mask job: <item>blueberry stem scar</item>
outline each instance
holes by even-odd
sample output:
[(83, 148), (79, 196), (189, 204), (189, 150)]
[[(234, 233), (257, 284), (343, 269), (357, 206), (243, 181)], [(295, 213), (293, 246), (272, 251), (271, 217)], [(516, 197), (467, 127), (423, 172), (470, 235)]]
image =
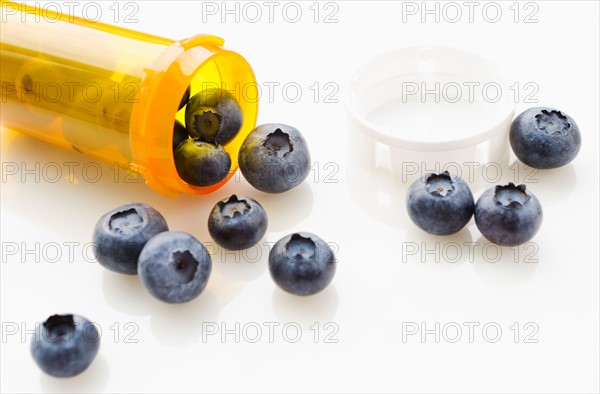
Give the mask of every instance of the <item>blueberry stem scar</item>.
[(74, 330), (75, 326), (72, 314), (66, 315), (60, 315), (56, 314), (49, 317), (43, 324), (44, 327), (47, 331), (49, 339), (62, 339), (66, 335)]
[(263, 144), (267, 149), (269, 155), (277, 155), (277, 157), (282, 157), (287, 154), (293, 151), (293, 145), (292, 145), (288, 134), (283, 132), (279, 127), (273, 133), (268, 134)]
[(143, 223), (143, 219), (135, 208), (131, 208), (117, 213), (115, 213), (110, 219), (109, 224), (109, 228), (113, 231), (120, 234), (124, 235), (130, 233), (134, 229), (141, 226)]
[(453, 191), (454, 191), (454, 187), (452, 179), (448, 171), (446, 171), (440, 174), (431, 174), (426, 180), (427, 185), (426, 186), (428, 192), (433, 195), (437, 195), (445, 197)]
[(172, 253), (172, 261), (171, 266), (175, 273), (176, 279), (181, 283), (188, 283), (192, 281), (196, 273), (199, 264), (198, 262), (189, 251), (176, 251)]
[(316, 246), (314, 241), (310, 238), (304, 237), (297, 233), (292, 235), (289, 242), (285, 246), (286, 253), (289, 257), (297, 260), (312, 257), (315, 253)]
[(201, 135), (205, 135), (211, 137), (216, 135), (220, 128), (221, 120), (221, 116), (211, 111), (205, 111), (200, 115), (196, 115), (196, 127), (198, 131)]
[(556, 134), (566, 134), (572, 126), (568, 121), (567, 117), (561, 113), (561, 111), (553, 110), (549, 111), (545, 109), (538, 113), (535, 117), (538, 128), (543, 131), (551, 135)]
[(243, 199), (239, 199), (234, 193), (227, 201), (220, 201), (218, 204), (221, 210), (221, 213), (226, 217), (233, 217), (236, 215), (243, 215), (247, 213), (251, 208), (247, 201)]
[(528, 201), (530, 197), (526, 192), (526, 186), (523, 184), (516, 186), (511, 181), (508, 185), (504, 186), (499, 185), (495, 187), (494, 198), (496, 202), (504, 207), (516, 208), (517, 207), (522, 206)]

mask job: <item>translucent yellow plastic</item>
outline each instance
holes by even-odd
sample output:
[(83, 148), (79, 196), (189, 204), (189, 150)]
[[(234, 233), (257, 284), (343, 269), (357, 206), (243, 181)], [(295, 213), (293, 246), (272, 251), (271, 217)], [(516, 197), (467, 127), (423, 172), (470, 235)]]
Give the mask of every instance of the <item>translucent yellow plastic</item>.
[[(250, 65), (237, 53), (223, 49), (223, 39), (213, 36), (201, 35), (178, 41), (64, 15), (58, 15), (43, 9), (43, 17), (36, 17), (42, 10), (19, 3), (8, 2), (1, 0), (2, 16), (0, 63), (0, 77), (2, 85), (1, 122), (3, 126), (18, 130), (45, 141), (140, 173), (150, 187), (163, 194), (173, 196), (181, 193), (204, 194), (216, 190), (229, 180), (237, 168), (238, 151), (245, 138), (255, 125), (258, 107), (255, 77)], [(188, 184), (179, 177), (174, 164), (172, 144), (174, 119), (184, 120), (184, 109), (178, 110), (181, 99), (189, 85), (193, 94), (221, 87), (231, 92), (240, 104), (244, 119), (242, 127), (236, 138), (225, 146), (232, 159), (232, 168), (227, 179), (211, 187), (197, 187)]]

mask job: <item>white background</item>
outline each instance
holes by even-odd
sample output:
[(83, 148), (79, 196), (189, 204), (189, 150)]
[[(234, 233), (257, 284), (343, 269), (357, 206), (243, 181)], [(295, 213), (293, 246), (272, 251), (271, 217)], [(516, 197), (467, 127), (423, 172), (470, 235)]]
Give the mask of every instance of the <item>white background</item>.
[[(285, 21), (280, 3), (270, 24), (265, 4), (259, 3), (265, 15), (256, 23), (207, 15), (204, 24), (201, 2), (137, 2), (136, 23), (119, 23), (126, 27), (176, 39), (208, 32), (225, 38), (227, 47), (244, 55), (253, 67), (259, 82), (297, 82), (303, 90), (301, 99), (294, 104), (276, 88), (274, 98), (262, 97), (258, 122), (285, 122), (299, 127), (308, 141), (315, 166), (306, 183), (284, 195), (268, 195), (255, 191), (244, 180), (232, 181), (213, 195), (165, 198), (146, 187), (141, 179), (129, 184), (107, 164), (101, 164), (102, 176), (96, 183), (85, 180), (81, 167), (93, 160), (48, 145), (9, 130), (2, 130), (2, 162), (24, 163), (27, 169), (58, 162), (65, 175), (53, 183), (42, 174), (38, 183), (33, 177), (3, 176), (2, 184), (2, 228), (1, 301), (2, 323), (1, 388), (3, 392), (396, 391), (415, 392), (599, 392), (598, 149), (599, 6), (597, 2), (536, 1), (527, 10), (522, 2), (516, 24), (513, 2), (497, 2), (503, 17), (495, 24), (484, 19), (480, 2), (469, 23), (468, 8), (458, 1), (464, 17), (454, 24), (430, 14), (423, 23), (420, 14), (402, 16), (402, 2), (335, 2), (335, 8), (320, 6), (319, 24), (314, 22), (313, 2), (300, 2), (304, 17), (296, 24)], [(370, 57), (395, 48), (420, 44), (448, 45), (474, 51), (496, 63), (517, 83), (535, 82), (539, 104), (558, 107), (576, 119), (583, 136), (583, 148), (573, 163), (559, 170), (539, 172), (528, 185), (543, 203), (544, 222), (530, 249), (513, 260), (514, 249), (502, 249), (502, 259), (492, 264), (494, 249), (487, 249), (473, 222), (455, 237), (429, 237), (413, 226), (405, 213), (403, 181), (360, 168), (348, 153), (348, 119), (344, 103), (351, 74)], [(253, 196), (266, 207), (271, 224), (264, 241), (272, 242), (293, 231), (308, 230), (337, 245), (338, 271), (329, 289), (308, 299), (290, 296), (277, 289), (268, 274), (266, 245), (257, 263), (245, 262), (244, 256), (214, 254), (213, 272), (206, 290), (196, 301), (173, 307), (150, 298), (136, 278), (110, 273), (83, 258), (95, 223), (102, 213), (126, 202), (145, 201), (163, 213), (172, 229), (188, 231), (204, 242), (210, 242), (205, 222), (213, 203), (234, 193)], [(29, 354), (30, 328), (53, 313), (80, 313), (100, 325), (103, 337), (98, 357), (87, 371), (72, 379), (59, 380), (43, 375)], [(336, 103), (316, 102), (310, 88), (315, 82), (337, 84)], [(458, 262), (448, 262), (451, 243), (480, 242), (471, 260), (465, 247)], [(239, 343), (234, 334), (205, 336), (207, 326), (234, 330), (239, 322)], [(439, 322), (439, 336), (404, 335), (408, 327), (433, 330)], [(408, 244), (440, 251), (440, 256), (404, 253)], [(301, 340), (290, 344), (295, 325), (284, 335), (281, 328), (289, 322), (302, 328)], [(111, 2), (102, 2), (103, 20), (114, 23)], [(336, 23), (323, 23), (324, 16), (337, 8)], [(55, 263), (44, 261), (55, 256), (54, 242), (60, 245), (61, 258)], [(266, 324), (280, 322), (270, 343)], [(519, 112), (533, 105), (520, 98), (516, 105)], [(260, 341), (251, 343), (257, 325), (263, 328)], [(537, 8), (533, 23), (523, 23), (525, 16)], [(78, 163), (70, 179), (65, 163)], [(39, 244), (39, 257), (24, 252)], [(16, 243), (18, 252), (8, 255), (5, 248)], [(462, 328), (462, 336), (453, 344), (457, 326)], [(73, 242), (73, 263), (66, 242)], [(468, 324), (473, 324), (474, 335), (470, 340)], [(512, 172), (502, 178), (515, 180)]]

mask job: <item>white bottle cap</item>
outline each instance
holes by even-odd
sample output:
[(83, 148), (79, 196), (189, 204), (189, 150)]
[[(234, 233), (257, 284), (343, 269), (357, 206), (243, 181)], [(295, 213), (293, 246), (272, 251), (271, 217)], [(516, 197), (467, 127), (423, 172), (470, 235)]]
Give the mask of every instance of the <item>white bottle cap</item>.
[(471, 184), (479, 185), (485, 176), (484, 167), (492, 165), (503, 166), (508, 165), (509, 151), (508, 131), (514, 115), (515, 105), (512, 93), (506, 79), (493, 64), (477, 55), (462, 50), (445, 47), (410, 47), (400, 49), (375, 57), (362, 66), (352, 79), (348, 107), (352, 119), (351, 154), (363, 164), (373, 168), (383, 167), (410, 183), (422, 175), (447, 170), (460, 176)]

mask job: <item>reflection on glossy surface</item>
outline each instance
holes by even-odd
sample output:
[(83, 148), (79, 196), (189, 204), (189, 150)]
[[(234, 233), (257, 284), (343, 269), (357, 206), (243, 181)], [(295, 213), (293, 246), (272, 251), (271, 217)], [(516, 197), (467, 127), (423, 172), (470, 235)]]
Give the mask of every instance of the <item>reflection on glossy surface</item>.
[[(51, 229), (59, 222), (65, 220), (65, 216), (73, 216), (90, 223), (90, 232), (100, 215), (94, 209), (99, 197), (112, 208), (132, 201), (149, 200), (145, 197), (155, 193), (146, 186), (142, 178), (132, 174), (117, 166), (96, 161), (74, 152), (59, 148), (14, 131), (2, 129), (2, 156), (5, 169), (10, 170), (4, 173), (2, 203), (3, 207), (26, 219)], [(54, 204), (53, 209), (48, 209), (49, 200)]]
[(274, 312), (280, 322), (295, 322), (309, 325), (316, 322), (324, 322), (331, 321), (335, 316), (338, 306), (338, 294), (333, 284), (321, 292), (310, 296), (298, 296), (287, 293), (278, 288), (274, 288), (272, 302)]
[(405, 238), (402, 242), (401, 250), (397, 252), (402, 254), (402, 262), (414, 264), (422, 268), (444, 271), (453, 269), (463, 264), (472, 260), (473, 250), (473, 240), (470, 227), (474, 227), (474, 225), (466, 227), (454, 234), (446, 236), (439, 236), (426, 233), (411, 223), (409, 223)]
[(517, 182), (527, 184), (528, 190), (535, 194), (540, 201), (543, 207), (547, 204), (563, 204), (567, 203), (569, 197), (576, 186), (577, 178), (576, 171), (571, 163), (559, 168), (546, 170), (539, 170), (528, 167), (516, 160), (511, 166), (513, 170), (513, 175), (518, 170), (522, 179)]
[(481, 236), (477, 241), (478, 245), (476, 249), (476, 258), (472, 264), (476, 272), (484, 279), (488, 282), (501, 287), (515, 287), (523, 284), (531, 278), (536, 270), (540, 261), (539, 245), (533, 240), (522, 245), (514, 247), (501, 247), (490, 242)]
[(149, 306), (149, 301), (148, 294), (137, 275), (126, 275), (113, 272), (107, 270), (96, 263), (98, 271), (98, 275), (102, 275), (102, 288), (104, 296), (109, 305), (118, 311), (137, 316), (145, 316), (149, 314), (151, 310)]
[(48, 393), (95, 393), (102, 392), (107, 383), (109, 375), (109, 367), (107, 362), (101, 353), (103, 350), (101, 345), (100, 352), (87, 369), (80, 374), (70, 378), (56, 378), (48, 375), (40, 371), (40, 383), (44, 391)]
[(258, 191), (250, 195), (254, 198), (263, 206), (267, 214), (269, 221), (269, 231), (285, 231), (292, 228), (309, 215), (313, 206), (313, 195), (310, 184), (305, 181), (295, 188), (284, 193), (274, 194), (263, 193)]
[[(189, 219), (191, 215), (201, 219), (203, 211), (207, 214), (217, 200), (209, 196), (181, 195), (175, 200), (163, 196), (149, 188), (142, 177), (128, 171), (115, 165), (93, 160), (83, 155), (59, 148), (14, 131), (3, 129), (1, 136), (1, 144), (3, 164), (2, 207), (7, 210), (50, 231), (54, 231), (56, 223), (66, 222), (77, 223), (77, 227), (89, 225), (90, 237), (95, 223), (103, 213), (118, 206), (136, 201), (147, 203), (162, 213), (171, 228), (190, 232), (202, 241), (209, 239), (205, 224)], [(53, 205), (53, 209), (48, 209), (49, 200)]]
[(236, 251), (226, 250), (216, 244), (217, 252), (212, 256), (213, 262), (213, 268), (217, 270), (229, 280), (238, 281), (244, 283), (259, 277), (265, 272), (268, 262), (269, 247), (265, 242), (265, 238), (256, 245), (247, 249)]
[(163, 303), (158, 300), (148, 300), (151, 315), (150, 322), (150, 327), (154, 335), (161, 343), (172, 346), (179, 346), (186, 347), (193, 343), (200, 341), (203, 330), (203, 323), (207, 323), (218, 322), (219, 312), (219, 307), (215, 298), (210, 290), (205, 290), (195, 300), (185, 303), (176, 305)]

